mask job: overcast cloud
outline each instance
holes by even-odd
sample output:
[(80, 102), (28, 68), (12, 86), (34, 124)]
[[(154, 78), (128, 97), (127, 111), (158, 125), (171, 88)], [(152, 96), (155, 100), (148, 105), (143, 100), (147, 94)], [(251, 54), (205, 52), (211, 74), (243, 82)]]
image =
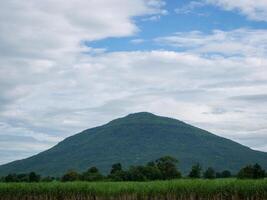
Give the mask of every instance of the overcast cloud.
[[(141, 30), (134, 17), (145, 19), (167, 15), (164, 2), (159, 0), (136, 0), (132, 1), (118, 0), (39, 1), (33, 0), (25, 1), (13, 0), (1, 2), (0, 10), (0, 158), (0, 164), (32, 155), (50, 147), (66, 137), (85, 129), (106, 123), (110, 120), (133, 112), (146, 111), (179, 119), (250, 146), (255, 149), (267, 151), (266, 143), (267, 139), (267, 30), (243, 28), (228, 31), (222, 30), (213, 30), (209, 35), (200, 31), (178, 32), (150, 39), (160, 48), (153, 50), (118, 51), (111, 52), (104, 48), (90, 48), (90, 42), (112, 37), (123, 37), (137, 35)], [(239, 3), (233, 4), (229, 1), (214, 1), (209, 2), (227, 9), (237, 9), (253, 20), (264, 20), (267, 12), (265, 1), (259, 1), (249, 10)], [(137, 45), (146, 41), (141, 38), (131, 42)]]

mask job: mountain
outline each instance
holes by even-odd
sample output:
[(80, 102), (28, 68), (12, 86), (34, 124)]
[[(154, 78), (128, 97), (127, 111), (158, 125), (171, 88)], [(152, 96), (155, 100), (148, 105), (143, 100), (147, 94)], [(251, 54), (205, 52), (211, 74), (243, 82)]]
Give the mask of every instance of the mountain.
[(204, 167), (212, 166), (217, 170), (222, 170), (227, 169), (235, 172), (245, 165), (257, 162), (267, 169), (267, 153), (256, 151), (228, 139), (223, 138), (206, 131), (190, 125), (178, 120), (165, 117), (157, 116), (150, 113), (142, 112), (129, 115), (125, 117), (114, 120), (102, 126), (89, 129), (67, 138), (52, 148), (48, 150), (26, 159), (16, 161), (0, 166), (0, 175), (4, 175), (12, 172), (18, 173), (34, 171), (43, 175), (53, 175), (58, 176), (70, 169), (75, 169), (81, 171), (85, 170), (92, 166), (96, 166), (103, 172), (108, 172), (113, 163), (120, 162), (125, 166), (142, 164), (166, 155), (173, 156), (179, 160), (179, 169), (185, 173), (190, 169), (192, 164), (199, 162)]

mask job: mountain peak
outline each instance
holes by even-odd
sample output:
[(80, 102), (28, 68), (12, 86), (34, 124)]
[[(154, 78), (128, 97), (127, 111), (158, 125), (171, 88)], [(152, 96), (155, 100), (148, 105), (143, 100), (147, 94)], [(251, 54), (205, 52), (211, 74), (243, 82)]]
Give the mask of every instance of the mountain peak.
[(159, 116), (149, 112), (138, 112), (136, 113), (131, 113), (124, 117), (116, 119), (108, 123), (108, 125), (112, 125), (131, 124), (164, 124), (175, 125), (183, 123), (184, 125), (184, 123), (178, 120), (171, 118)]
[(160, 117), (152, 113), (148, 112), (136, 112), (138, 113), (133, 113), (126, 115), (128, 116), (126, 116), (122, 118), (132, 119), (130, 118), (134, 119), (149, 118), (155, 118)]
[(141, 111), (143, 112), (131, 113), (126, 116), (126, 117), (135, 116), (157, 116), (154, 114), (149, 112)]

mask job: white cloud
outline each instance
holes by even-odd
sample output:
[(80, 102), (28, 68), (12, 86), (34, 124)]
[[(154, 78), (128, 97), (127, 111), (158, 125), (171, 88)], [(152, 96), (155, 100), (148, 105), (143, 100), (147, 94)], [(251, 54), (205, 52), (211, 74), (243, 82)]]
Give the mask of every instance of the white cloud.
[[(38, 152), (38, 144), (42, 142), (51, 145), (64, 136), (69, 135), (71, 131), (77, 130), (81, 125), (75, 117), (82, 115), (82, 111), (78, 111), (85, 98), (96, 100), (93, 94), (79, 95), (83, 93), (101, 90), (102, 85), (94, 88), (94, 80), (86, 82), (86, 79), (95, 78), (93, 72), (98, 70), (98, 66), (83, 69), (84, 63), (83, 59), (88, 53), (92, 56), (103, 53), (106, 49), (94, 49), (84, 45), (85, 41), (92, 41), (112, 37), (120, 37), (133, 35), (140, 30), (132, 19), (137, 16), (145, 18), (156, 15), (161, 15), (165, 12), (162, 8), (165, 4), (160, 0), (136, 0), (132, 1), (116, 0), (94, 0), (46, 1), (34, 0), (24, 1), (14, 0), (0, 3), (0, 85), (0, 120), (2, 124), (0, 132), (11, 136), (15, 134), (25, 138), (30, 137), (39, 142), (32, 150), (32, 154)], [(5, 161), (15, 159), (9, 153)], [(79, 82), (79, 77), (72, 77), (81, 75), (84, 79)], [(43, 146), (39, 145), (39, 151), (43, 150)], [(56, 125), (59, 121), (62, 128)], [(74, 100), (69, 96), (77, 96)], [(66, 102), (61, 105), (58, 101)], [(23, 140), (19, 146), (23, 147)], [(74, 117), (68, 116), (71, 112)], [(82, 75), (83, 71), (88, 77)], [(54, 120), (53, 125), (49, 124)]]
[(206, 34), (198, 31), (184, 32), (179, 32), (173, 35), (159, 38), (154, 40), (160, 44), (170, 45), (174, 47), (180, 48), (183, 50), (187, 50), (200, 53), (206, 53), (221, 54), (231, 56), (235, 55), (252, 56), (262, 56), (267, 55), (267, 30), (238, 29), (234, 29), (236, 30), (228, 31), (214, 30), (211, 34)]
[(200, 8), (206, 5), (205, 2), (199, 1), (190, 1), (189, 3), (179, 7), (175, 9), (175, 12), (178, 14), (190, 14), (194, 13), (194, 10), (198, 8)]
[[(236, 100), (231, 99), (236, 96), (267, 93), (267, 80), (265, 76), (267, 63), (266, 59), (262, 58), (260, 63), (253, 56), (243, 57), (207, 57), (193, 53), (181, 53), (170, 51), (137, 51), (133, 52), (117, 52), (83, 56), (75, 63), (74, 67), (51, 78), (49, 82), (43, 82), (31, 87), (30, 94), (20, 99), (1, 112), (1, 116), (15, 127), (22, 126), (37, 133), (42, 130), (44, 134), (51, 134), (55, 137), (64, 137), (87, 128), (102, 124), (112, 119), (132, 112), (143, 111), (148, 111), (163, 115), (170, 116), (201, 126), (216, 133), (241, 141), (247, 142), (242, 139), (242, 132), (250, 132), (251, 125), (250, 120), (254, 121), (254, 129), (259, 129), (267, 122), (264, 116), (267, 112), (265, 103), (256, 105), (252, 101)], [(217, 113), (217, 108), (224, 109), (224, 112)], [(234, 123), (237, 127), (233, 128)], [(258, 84), (259, 80), (263, 81)]]
[[(29, 155), (28, 149), (35, 153), (51, 146), (61, 139), (84, 129), (105, 123), (110, 120), (132, 112), (142, 111), (146, 110), (158, 114), (174, 117), (194, 124), (198, 124), (221, 135), (226, 135), (239, 141), (246, 141), (247, 135), (257, 134), (266, 125), (266, 104), (255, 104), (255, 97), (263, 97), (267, 90), (266, 68), (267, 64), (265, 43), (266, 39), (264, 30), (257, 31), (242, 29), (226, 32), (218, 30), (209, 35), (197, 32), (174, 35), (173, 45), (187, 49), (183, 52), (178, 52), (162, 50), (155, 51), (107, 52), (103, 49), (94, 49), (83, 45), (83, 41), (91, 41), (111, 37), (131, 36), (139, 30), (133, 21), (133, 16), (144, 16), (144, 18), (164, 14), (161, 8), (164, 4), (158, 0), (148, 1), (137, 0), (133, 1), (115, 0), (106, 1), (102, 0), (80, 1), (34, 1), (5, 1), (0, 8), (0, 42), (1, 46), (0, 63), (0, 142), (3, 147), (13, 143), (17, 148), (7, 150), (5, 155), (0, 154), (0, 160), (4, 156), (2, 163)], [(254, 95), (253, 101), (243, 99), (249, 95)], [(239, 129), (237, 135), (231, 135), (232, 131)], [(251, 130), (251, 121), (254, 121), (253, 130)], [(216, 53), (208, 57), (205, 53)], [(10, 137), (18, 136), (19, 141)], [(221, 44), (225, 44), (228, 49), (224, 48)], [(243, 138), (242, 131), (246, 133)]]
[(236, 11), (245, 16), (247, 16), (248, 19), (256, 21), (267, 21), (267, 4), (266, 0), (256, 0), (258, 1), (250, 0), (203, 0), (199, 1), (190, 1), (186, 4), (175, 9), (176, 14), (196, 14), (200, 16), (205, 16), (209, 15), (207, 13), (203, 13), (195, 12), (196, 9), (204, 7), (208, 5), (213, 5), (227, 11)]
[(218, 6), (226, 10), (236, 10), (240, 12), (242, 14), (248, 17), (249, 19), (259, 21), (267, 21), (267, 1), (265, 0), (219, 0), (204, 0), (204, 2)]
[[(252, 55), (245, 58), (231, 57), (207, 57), (190, 52), (184, 53), (169, 51), (136, 51), (134, 52), (115, 52), (111, 53), (105, 52), (95, 55), (88, 55), (80, 56), (74, 66), (65, 71), (55, 71), (55, 75), (49, 77), (49, 81), (44, 77), (35, 85), (24, 86), (27, 95), (21, 96), (14, 103), (9, 103), (7, 107), (0, 112), (0, 119), (11, 126), (5, 128), (4, 132), (17, 134), (26, 137), (32, 135), (37, 139), (46, 135), (53, 136), (50, 140), (56, 138), (62, 138), (87, 128), (102, 124), (110, 120), (133, 112), (148, 111), (163, 115), (174, 117), (207, 129), (249, 145), (255, 147), (244, 139), (247, 135), (241, 135), (251, 131), (251, 121), (255, 122), (252, 135), (267, 122), (264, 116), (267, 112), (265, 104), (255, 104), (254, 102), (235, 99), (233, 97), (242, 95), (267, 93), (266, 74), (267, 59), (262, 58), (259, 63)], [(224, 112), (216, 113), (217, 108), (224, 109)], [(234, 123), (238, 127), (232, 127)], [(28, 135), (24, 134), (28, 130)]]
[(145, 42), (145, 40), (140, 38), (135, 38), (137, 39), (132, 39), (130, 42), (133, 44), (140, 44)]
[(160, 15), (156, 15), (152, 16), (142, 19), (142, 21), (158, 21), (162, 18), (161, 17)]
[(1, 33), (0, 37), (1, 47), (3, 51), (2, 56), (13, 56), (31, 59), (35, 57), (46, 59), (57, 58), (63, 53), (71, 53), (83, 50), (83, 47), (80, 43), (85, 40), (89, 41), (111, 37), (129, 36), (137, 32), (138, 28), (133, 22), (132, 17), (146, 15), (150, 15), (157, 14), (162, 12), (161, 7), (162, 5), (160, 0), (152, 0), (148, 1), (140, 0), (131, 1), (113, 0), (108, 1), (100, 0), (87, 1), (83, 0), (73, 1), (74, 0), (66, 1), (59, 0), (55, 1), (29, 1), (25, 2), (17, 1), (12, 1), (2, 2), (0, 10), (1, 28)]

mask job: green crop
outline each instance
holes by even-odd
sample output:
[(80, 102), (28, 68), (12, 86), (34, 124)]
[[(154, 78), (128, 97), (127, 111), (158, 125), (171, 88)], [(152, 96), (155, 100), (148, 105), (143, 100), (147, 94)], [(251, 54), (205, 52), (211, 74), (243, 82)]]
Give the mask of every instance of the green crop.
[(0, 183), (0, 200), (28, 200), (32, 199), (37, 200), (83, 200), (87, 199), (91, 200), (107, 200), (111, 199), (128, 200), (146, 199), (155, 200), (196, 200), (229, 200), (227, 199), (237, 200), (248, 199), (263, 200), (267, 200), (267, 180), (245, 180), (227, 179), (205, 180), (190, 180), (183, 179), (179, 180), (162, 181), (144, 182), (70, 182), (64, 183), (60, 182), (44, 183)]

